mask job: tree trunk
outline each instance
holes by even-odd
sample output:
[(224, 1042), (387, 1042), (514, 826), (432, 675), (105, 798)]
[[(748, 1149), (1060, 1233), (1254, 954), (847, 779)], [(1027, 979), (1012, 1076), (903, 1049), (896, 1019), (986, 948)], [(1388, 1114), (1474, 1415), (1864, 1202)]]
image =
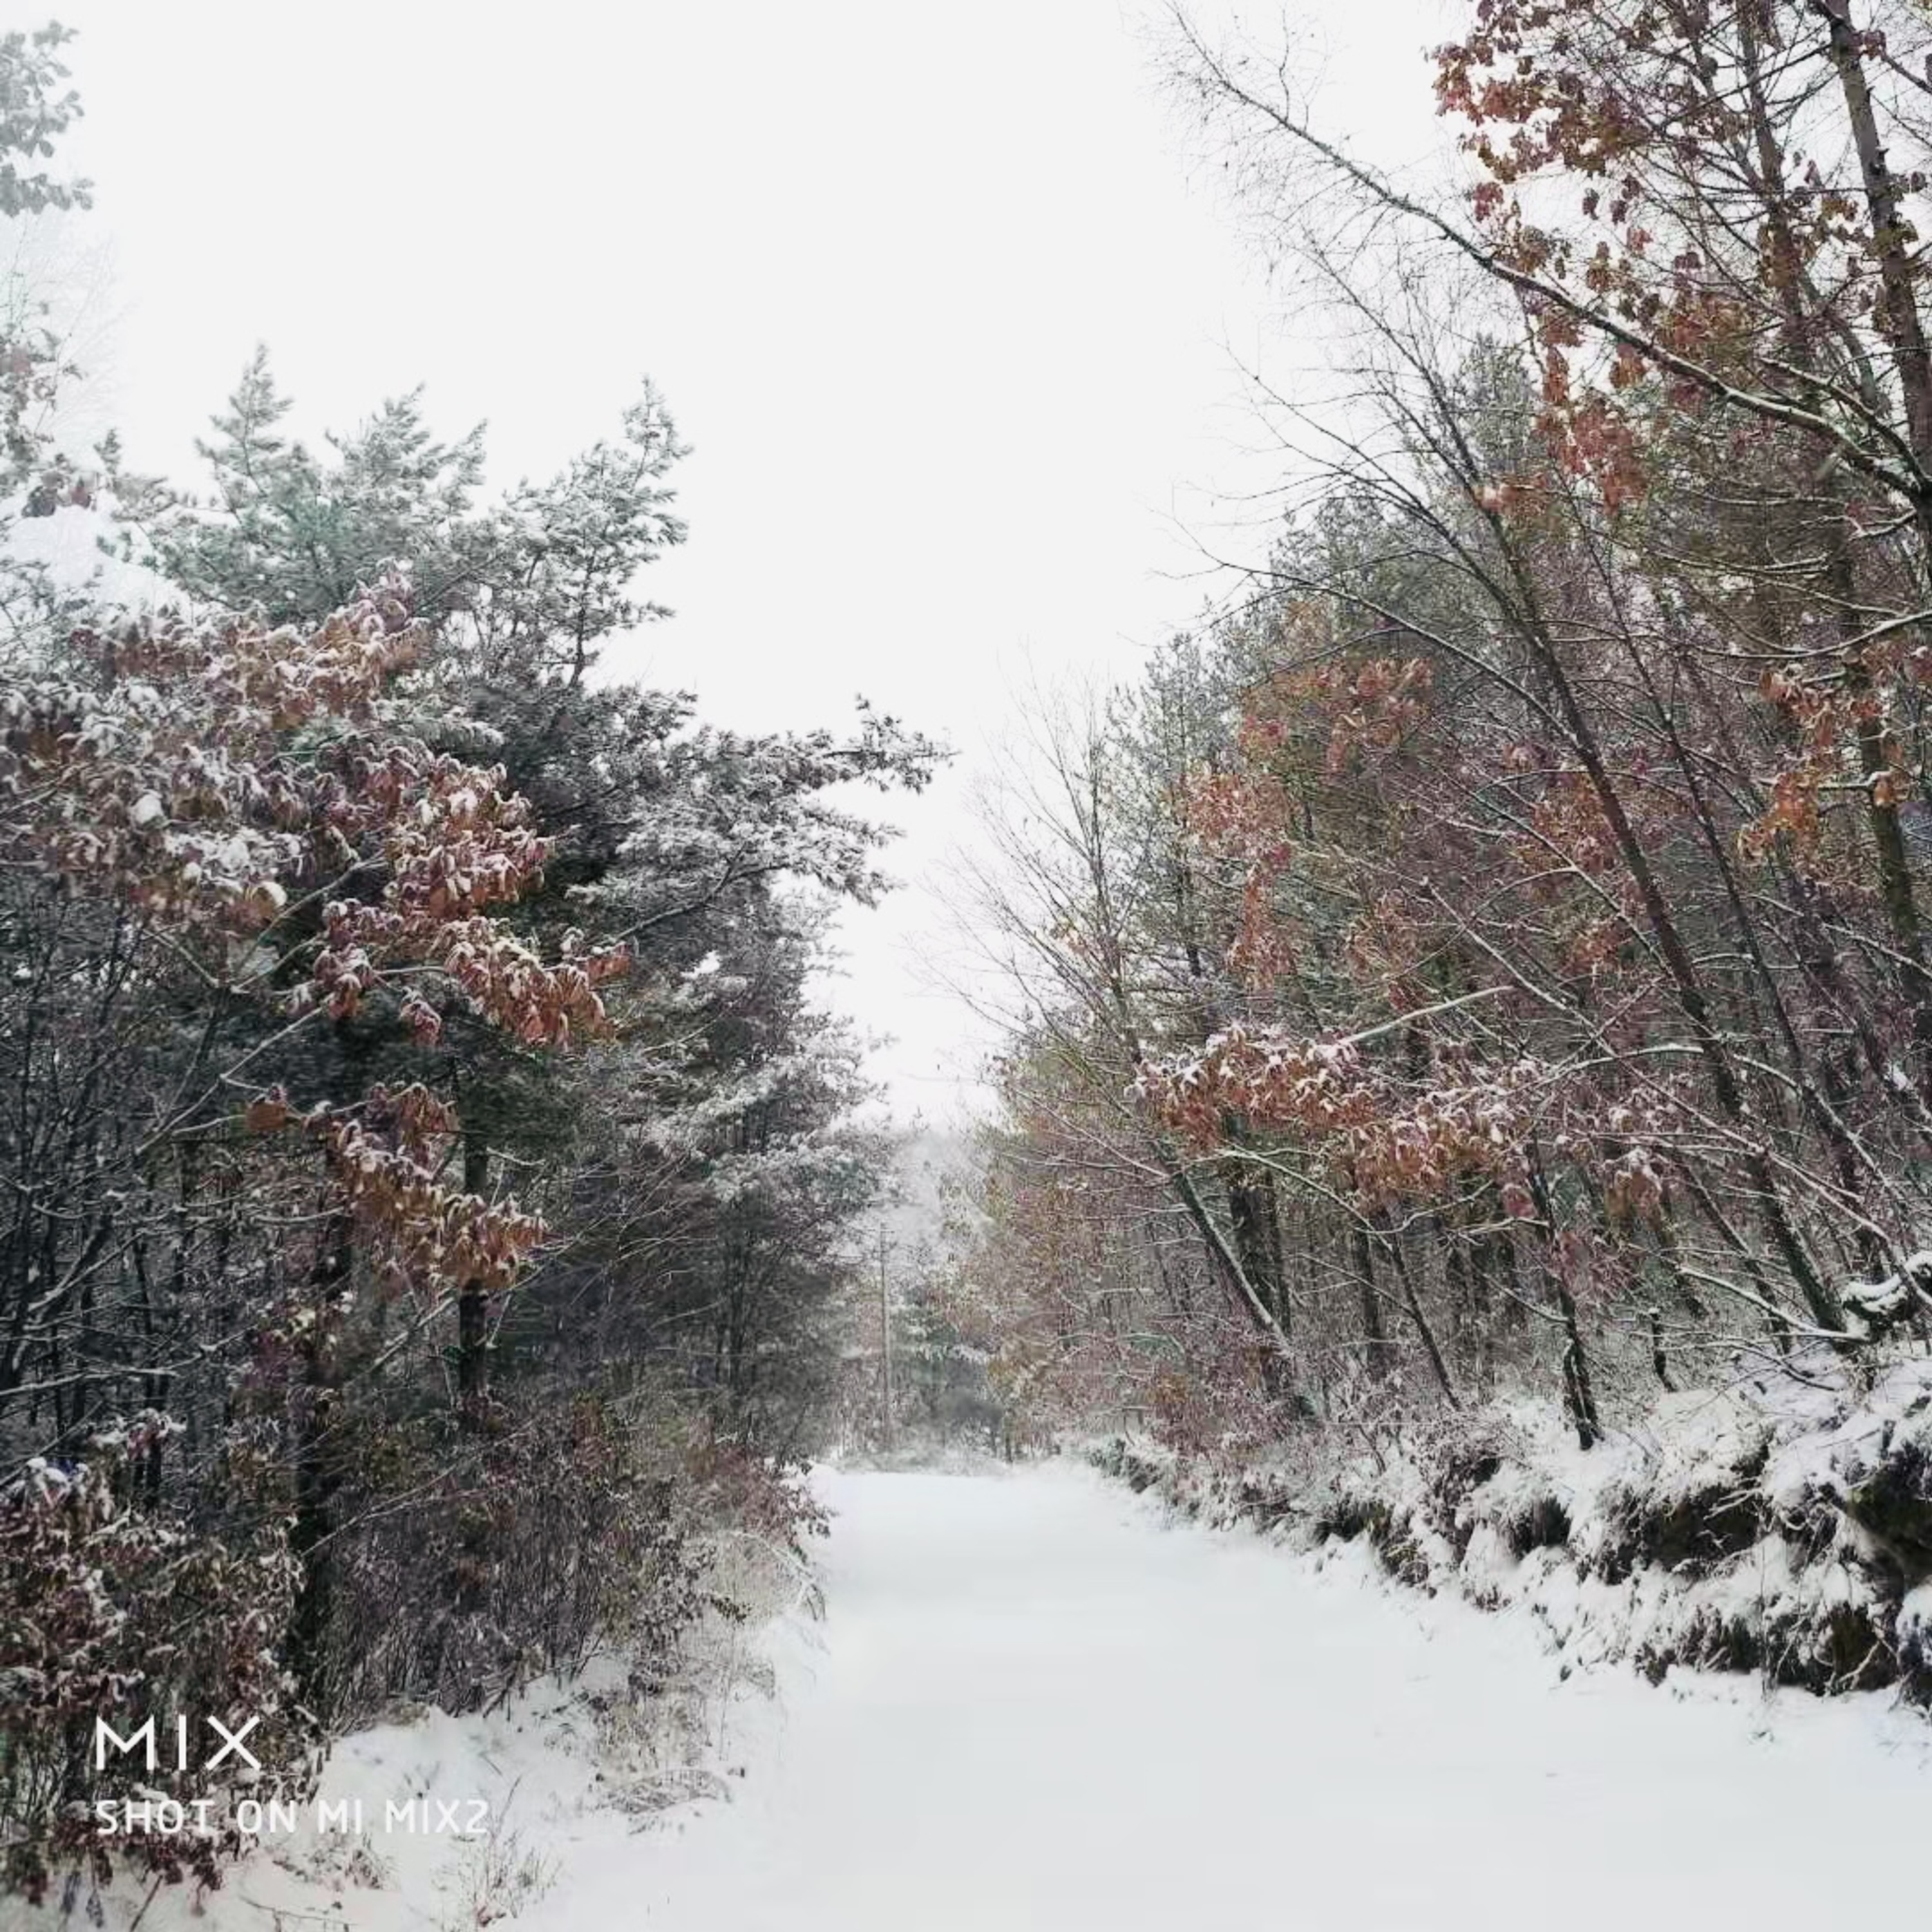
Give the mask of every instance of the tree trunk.
[[(474, 1279), (464, 1282), (458, 1296), (458, 1406), (460, 1426), (472, 1433), (481, 1430), (488, 1408), (489, 1353), (488, 1298), (484, 1282)], [(464, 1142), (464, 1184), (466, 1192), (484, 1198), (488, 1190), (489, 1153), (487, 1138), (479, 1129), (466, 1130)]]
[(330, 1716), (334, 1692), (329, 1654), (335, 1562), (330, 1543), (338, 1526), (335, 1502), (343, 1480), (338, 1439), (341, 1382), (333, 1340), (337, 1323), (334, 1305), (349, 1280), (353, 1263), (353, 1223), (349, 1215), (338, 1211), (330, 1217), (311, 1275), (314, 1318), (304, 1344), (293, 1424), (295, 1506), (292, 1545), (301, 1573), (290, 1636), (291, 1660), (303, 1702), (322, 1721)]
[(1370, 1375), (1379, 1379), (1393, 1365), (1376, 1280), (1371, 1243), (1366, 1227), (1358, 1223), (1350, 1232), (1348, 1247), (1358, 1288), (1364, 1338), (1364, 1363)]

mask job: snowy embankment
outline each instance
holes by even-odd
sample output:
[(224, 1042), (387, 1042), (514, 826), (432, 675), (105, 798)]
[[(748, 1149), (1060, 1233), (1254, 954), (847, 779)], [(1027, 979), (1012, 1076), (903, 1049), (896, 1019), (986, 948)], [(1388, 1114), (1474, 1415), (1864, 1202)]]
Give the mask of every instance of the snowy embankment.
[(550, 1736), (541, 1714), (409, 1725), (352, 1742), (332, 1777), (442, 1791), (487, 1772), (514, 1790), (504, 1818), (517, 1834), (460, 1855), (376, 1847), (388, 1874), (338, 1874), (335, 1893), (258, 1855), (198, 1920), (178, 1896), (159, 1902), (142, 1929), (472, 1927), (508, 1920), (532, 1932), (625, 1927), (685, 1932), (1208, 1932), (1260, 1924), (1339, 1932), (1752, 1926), (1754, 1930), (1910, 1922), (1922, 1910), (1924, 1822), (1932, 1790), (1932, 1730), (1883, 1694), (1828, 1700), (1687, 1672), (1658, 1690), (1624, 1669), (1564, 1672), (1516, 1618), (1391, 1586), (1359, 1539), (1321, 1560), (1178, 1520), (1076, 1462), (1000, 1474), (850, 1473), (824, 1479), (836, 1523), (823, 1564), (825, 1621), (780, 1618), (764, 1641), (776, 1697), (742, 1684), (703, 1752), (730, 1800), (627, 1812), (598, 1789), (606, 1762), (582, 1733)]
[(1932, 1360), (1896, 1360), (1856, 1391), (1828, 1358), (1801, 1366), (1808, 1379), (1764, 1376), (1728, 1388), (1662, 1394), (1640, 1425), (1582, 1450), (1555, 1407), (1531, 1402), (1503, 1405), (1367, 1445), (1340, 1461), (1290, 1448), (1232, 1468), (1127, 1438), (1114, 1438), (1092, 1452), (1100, 1467), (1211, 1523), (1246, 1522), (1317, 1552), (1361, 1540), (1395, 1577), (1430, 1592), (1454, 1589), (1482, 1608), (1521, 1607), (1571, 1664), (1626, 1658), (1655, 1679), (1676, 1665), (1756, 1672), (1768, 1682), (1828, 1692), (1897, 1686), (1913, 1702), (1932, 1704)]

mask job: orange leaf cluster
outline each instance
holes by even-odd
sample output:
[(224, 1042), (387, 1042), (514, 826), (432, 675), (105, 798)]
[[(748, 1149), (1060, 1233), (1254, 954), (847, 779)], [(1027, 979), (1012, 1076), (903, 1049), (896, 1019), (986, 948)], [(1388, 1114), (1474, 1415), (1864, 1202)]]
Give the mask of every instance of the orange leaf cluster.
[(1798, 756), (1770, 778), (1767, 808), (1738, 834), (1738, 848), (1748, 858), (1761, 859), (1784, 837), (1796, 854), (1814, 860), (1823, 832), (1822, 797), (1828, 788), (1859, 771), (1854, 751), (1862, 734), (1877, 725), (1887, 764), (1863, 782), (1871, 802), (1882, 808), (1904, 803), (1910, 788), (1888, 718), (1895, 680), (1910, 664), (1909, 658), (1889, 659), (1875, 652), (1860, 659), (1856, 680), (1839, 674), (1808, 680), (1786, 669), (1767, 672), (1760, 683), (1761, 694), (1795, 724), (1798, 734)]
[(1336, 1180), (1366, 1208), (1380, 1208), (1401, 1198), (1441, 1198), (1458, 1180), (1486, 1178), (1507, 1190), (1522, 1187), (1527, 1148), (1552, 1082), (1547, 1069), (1528, 1060), (1484, 1070), (1480, 1078), (1410, 1091), (1375, 1069), (1350, 1040), (1323, 1042), (1236, 1027), (1215, 1036), (1198, 1055), (1143, 1068), (1136, 1093), (1165, 1126), (1201, 1147), (1220, 1142), (1232, 1115), (1253, 1132), (1287, 1135), (1327, 1156)]
[(130, 902), (164, 919), (248, 933), (272, 921), (286, 901), (285, 880), (309, 870), (318, 809), (314, 772), (289, 753), (289, 734), (323, 717), (362, 722), (386, 680), (415, 660), (423, 640), (394, 585), (371, 592), (308, 633), (239, 619), (208, 628), (171, 616), (131, 622), (109, 642), (85, 630), (73, 640), (76, 652), (111, 674), (102, 686), (58, 678), (10, 680), (0, 695), (0, 841), (64, 878), (98, 879)]
[(1229, 968), (1252, 984), (1261, 984), (1292, 970), (1294, 955), (1285, 927), (1273, 916), (1272, 886), (1293, 861), (1293, 846), (1289, 837), (1290, 800), (1286, 788), (1270, 773), (1249, 772), (1199, 774), (1186, 787), (1183, 811), (1189, 830), (1209, 854), (1241, 863), (1243, 878), (1238, 928), (1227, 954)]
[(321, 1113), (310, 1121), (352, 1214), (374, 1239), (380, 1271), (392, 1291), (431, 1294), (477, 1282), (492, 1291), (507, 1288), (547, 1232), (539, 1218), (445, 1186), (436, 1178), (436, 1144), (447, 1141), (457, 1126), (452, 1110), (418, 1084), (398, 1090), (371, 1089), (362, 1120)]
[(1253, 1030), (1237, 1025), (1214, 1036), (1196, 1056), (1144, 1066), (1136, 1085), (1139, 1096), (1166, 1125), (1199, 1145), (1216, 1141), (1230, 1112), (1255, 1123), (1328, 1134), (1372, 1119), (1376, 1102), (1353, 1046), (1295, 1038), (1274, 1028)]

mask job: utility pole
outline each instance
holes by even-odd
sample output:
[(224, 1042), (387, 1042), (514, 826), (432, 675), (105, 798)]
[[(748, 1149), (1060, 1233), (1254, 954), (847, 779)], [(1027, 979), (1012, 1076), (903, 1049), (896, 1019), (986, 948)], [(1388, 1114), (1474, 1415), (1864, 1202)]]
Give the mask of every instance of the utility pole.
[(882, 1406), (882, 1442), (884, 1449), (890, 1454), (893, 1446), (893, 1426), (890, 1317), (887, 1271), (887, 1233), (882, 1222), (878, 1232), (878, 1267), (880, 1308), (881, 1328)]

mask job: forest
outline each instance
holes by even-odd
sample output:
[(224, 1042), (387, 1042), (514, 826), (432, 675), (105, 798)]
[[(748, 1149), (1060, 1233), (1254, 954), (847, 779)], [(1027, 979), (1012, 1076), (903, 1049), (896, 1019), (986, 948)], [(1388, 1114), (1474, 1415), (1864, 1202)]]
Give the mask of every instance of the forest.
[[(837, 1397), (843, 1333), (826, 1314), (862, 1261), (849, 1238), (884, 1184), (885, 1131), (856, 1118), (868, 1090), (856, 1037), (811, 997), (829, 904), (883, 890), (865, 790), (922, 787), (939, 754), (927, 739), (864, 708), (841, 728), (751, 736), (699, 720), (693, 697), (596, 677), (601, 647), (658, 615), (637, 579), (683, 532), (671, 481), (682, 448), (664, 401), (647, 388), (602, 440), (548, 480), (485, 495), (481, 435), (440, 441), (406, 395), (318, 451), (278, 428), (288, 407), (262, 354), (213, 419), (193, 488), (128, 473), (112, 442), (79, 460), (52, 434), (69, 358), (31, 313), (11, 325), (1, 368), (11, 524), (97, 514), (138, 602), (68, 586), (12, 542), (0, 565), (0, 1153), (8, 1192), (0, 1251), (0, 1832), (8, 1886), (38, 1896), (78, 1855), (104, 1861), (82, 1798), (172, 1783), (134, 1755), (93, 1765), (93, 1719), (129, 1708), (253, 1713), (252, 1750), (277, 1788), (302, 1789), (325, 1741), (405, 1696), (466, 1711), (615, 1642), (650, 1667), (707, 1595), (700, 1537), (728, 1521), (791, 1542), (814, 1526), (793, 1471)], [(79, 108), (53, 28), (0, 40), (0, 211), (10, 220), (86, 202), (86, 185), (41, 165)], [(141, 1841), (155, 1862), (213, 1876), (232, 1834)]]
[[(886, 1273), (903, 1126), (880, 1112), (860, 1032), (820, 999), (837, 909), (883, 897), (889, 799), (926, 790), (948, 748), (882, 710), (780, 734), (734, 731), (700, 694), (626, 681), (610, 657), (668, 613), (640, 585), (685, 536), (670, 404), (646, 383), (600, 440), (543, 482), (495, 482), (481, 429), (445, 440), (417, 391), (306, 442), (264, 349), (214, 409), (194, 476), (142, 474), (113, 435), (76, 449), (61, 410), (82, 370), (29, 291), (15, 293), (0, 353), (0, 1891), (68, 1904), (120, 1869), (214, 1886), (242, 1843), (237, 1796), (308, 1792), (338, 1742), (406, 1704), (473, 1715), (614, 1652), (644, 1700), (701, 1618), (743, 1619), (715, 1570), (720, 1537), (742, 1534), (804, 1562), (826, 1516), (806, 1472), (832, 1448), (1021, 1457), (1064, 1448), (1202, 1516), (1368, 1547), (1399, 1581), (1584, 1629), (1654, 1678), (1689, 1663), (1812, 1690), (1932, 1695), (1932, 287), (1917, 212), (1932, 190), (1932, 17), (1898, 0), (1466, 0), (1426, 70), (1456, 164), (1437, 179), (1382, 164), (1304, 89), (1287, 48), (1174, 14), (1160, 38), (1164, 99), (1324, 345), (1323, 379), (1253, 386), (1280, 485), (1256, 544), (1133, 671), (1030, 700), (954, 895), (975, 1011), (998, 1030), (982, 1110)], [(0, 219), (86, 212), (60, 140), (80, 112), (62, 27), (0, 36)], [(99, 1719), (247, 1711), (255, 1782), (94, 1754)], [(105, 1844), (97, 1799), (215, 1790), (218, 1829)], [(97, 533), (99, 568), (82, 585), (49, 568), (35, 533), (67, 520)]]
[[(1826, 1688), (1932, 1678), (1923, 1580), (1932, 1567), (1932, 1451), (1922, 1378), (1932, 1317), (1932, 778), (1927, 764), (1932, 601), (1932, 368), (1921, 203), (1932, 133), (1932, 39), (1923, 8), (1678, 0), (1478, 0), (1430, 64), (1468, 180), (1427, 195), (1377, 168), (1298, 94), (1282, 49), (1175, 26), (1168, 85), (1337, 344), (1336, 380), (1260, 399), (1292, 483), (1286, 514), (1238, 592), (1118, 688), (1048, 697), (1029, 722), (1040, 754), (993, 796), (972, 914), (1006, 1029), (978, 1192), (986, 1220), (946, 1292), (1007, 1400), (1060, 1427), (1152, 1441), (1136, 1481), (1221, 1482), (1232, 1514), (1372, 1539), (1416, 1581), (1456, 1570), (1478, 1528), (1524, 1552), (1568, 1541), (1585, 1575), (1621, 1581), (1648, 1554), (1697, 1579), (1744, 1559), (1851, 1563), (1857, 1612), (1808, 1598), (1776, 1632), (1715, 1607), (1675, 1652)], [(1799, 1417), (1866, 1446), (1832, 1472), (1766, 1473)], [(1726, 1419), (1724, 1453), (1672, 1452), (1692, 1413)], [(1654, 1448), (1634, 1474), (1603, 1444), (1642, 1425)]]

